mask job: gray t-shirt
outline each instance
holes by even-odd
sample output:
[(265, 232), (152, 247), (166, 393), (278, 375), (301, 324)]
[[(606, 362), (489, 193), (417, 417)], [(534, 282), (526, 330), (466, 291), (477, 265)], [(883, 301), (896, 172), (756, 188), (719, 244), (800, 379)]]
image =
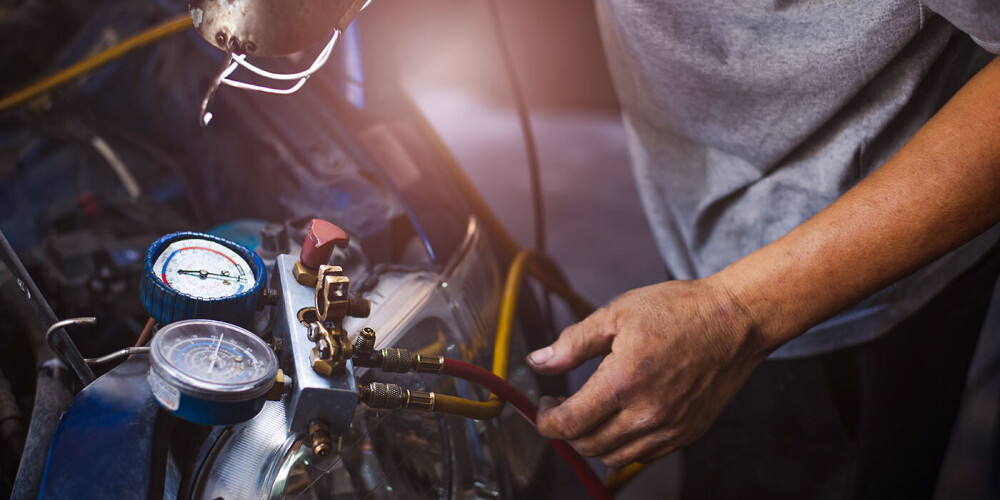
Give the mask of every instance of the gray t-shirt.
[[(963, 84), (1000, 51), (1000, 0), (755, 0), (739, 2), (728, 0), (597, 0), (602, 35), (619, 98), (640, 194), (666, 266), (677, 279), (706, 277), (790, 231), (843, 194), (893, 155)], [(813, 355), (872, 339), (913, 313), (990, 249), (1000, 237), (1000, 226), (995, 228), (785, 345), (771, 356), (779, 358)]]

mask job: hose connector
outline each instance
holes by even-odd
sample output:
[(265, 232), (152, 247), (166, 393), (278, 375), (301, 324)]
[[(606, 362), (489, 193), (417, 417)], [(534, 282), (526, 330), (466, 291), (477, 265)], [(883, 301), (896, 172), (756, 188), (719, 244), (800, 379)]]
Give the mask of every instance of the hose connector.
[(379, 355), (380, 359), (379, 368), (383, 371), (394, 373), (409, 373), (412, 369), (411, 353), (407, 349), (389, 348), (385, 348), (379, 351)]
[(405, 408), (413, 410), (434, 411), (436, 399), (436, 396), (434, 392), (419, 391), (407, 390), (407, 398)]
[(414, 371), (420, 373), (430, 373), (439, 374), (443, 372), (444, 366), (444, 356), (425, 356), (418, 354), (414, 354), (411, 361), (411, 365)]
[(329, 424), (321, 420), (317, 419), (310, 422), (308, 436), (309, 443), (314, 454), (321, 457), (328, 455), (332, 448), (332, 441)]
[(373, 382), (359, 387), (359, 401), (363, 403), (367, 406), (374, 409), (397, 409), (404, 406), (406, 398), (406, 393), (399, 385), (377, 382)]
[(369, 327), (364, 327), (359, 334), (354, 344), (355, 352), (359, 355), (365, 356), (373, 354), (376, 338), (376, 334), (375, 330)]
[(427, 411), (434, 411), (436, 396), (433, 392), (406, 390), (396, 384), (375, 382), (359, 387), (359, 401), (373, 409), (407, 409)]

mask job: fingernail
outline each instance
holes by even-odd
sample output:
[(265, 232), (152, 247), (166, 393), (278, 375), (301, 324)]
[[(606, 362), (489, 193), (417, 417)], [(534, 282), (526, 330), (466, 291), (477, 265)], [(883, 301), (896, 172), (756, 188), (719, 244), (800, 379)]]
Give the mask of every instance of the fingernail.
[(532, 364), (537, 365), (543, 365), (548, 362), (552, 358), (554, 353), (553, 348), (550, 346), (545, 348), (537, 350), (529, 354), (528, 359)]

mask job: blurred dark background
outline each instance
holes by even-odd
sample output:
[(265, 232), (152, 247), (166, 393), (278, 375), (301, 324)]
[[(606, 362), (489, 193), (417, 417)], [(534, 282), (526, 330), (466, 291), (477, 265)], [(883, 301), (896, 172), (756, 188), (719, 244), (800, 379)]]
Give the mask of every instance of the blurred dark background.
[[(372, 31), (376, 47), (368, 48), (381, 51), (374, 68), (369, 64), (369, 75), (376, 76), (372, 71), (393, 74), (406, 85), (443, 86), (471, 91), (486, 99), (502, 101), (508, 100), (509, 92), (485, 1), (427, 0), (412, 1), (386, 0), (373, 2), (365, 14), (363, 29)], [(608, 73), (592, 3), (578, 0), (549, 0), (521, 1), (499, 0), (498, 4), (505, 32), (528, 102), (534, 107), (554, 109), (610, 109), (616, 107), (616, 99)]]

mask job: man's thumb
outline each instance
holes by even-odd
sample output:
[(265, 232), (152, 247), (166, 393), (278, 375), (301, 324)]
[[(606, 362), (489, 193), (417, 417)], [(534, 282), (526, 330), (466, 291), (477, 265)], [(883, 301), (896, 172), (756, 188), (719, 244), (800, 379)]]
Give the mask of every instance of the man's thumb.
[(595, 327), (599, 322), (598, 314), (594, 314), (583, 321), (565, 329), (554, 343), (549, 346), (530, 353), (527, 358), (528, 363), (536, 372), (544, 374), (561, 374), (573, 369), (592, 358), (609, 352), (615, 332)]

